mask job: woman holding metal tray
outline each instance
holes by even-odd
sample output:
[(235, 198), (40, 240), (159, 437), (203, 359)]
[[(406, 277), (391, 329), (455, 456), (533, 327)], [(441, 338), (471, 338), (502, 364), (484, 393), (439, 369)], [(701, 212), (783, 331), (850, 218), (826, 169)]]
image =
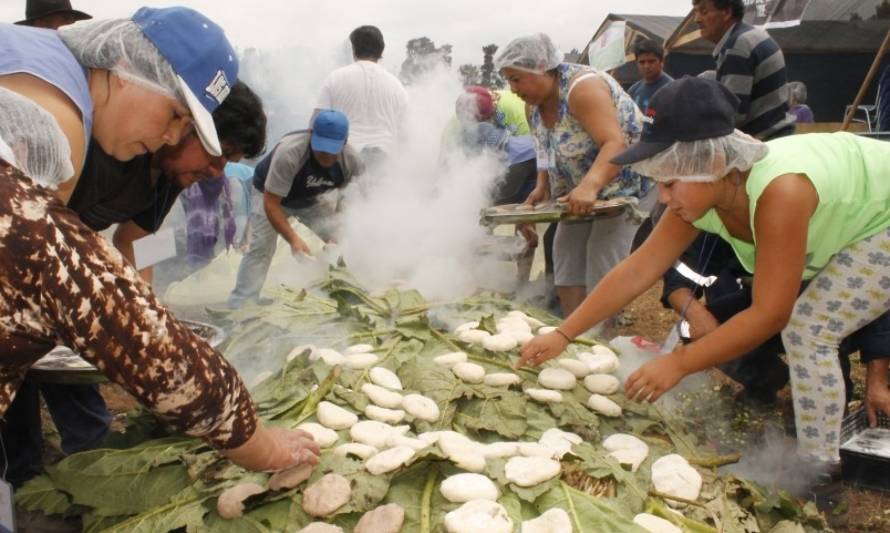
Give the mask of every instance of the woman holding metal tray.
[[(606, 200), (621, 196), (640, 198), (642, 209), (647, 211), (655, 200), (651, 181), (632, 170), (611, 163), (610, 159), (639, 138), (642, 128), (642, 115), (630, 97), (611, 76), (587, 66), (563, 63), (561, 55), (549, 37), (541, 33), (516, 39), (506, 46), (496, 60), (496, 66), (510, 84), (511, 89), (525, 101), (528, 107), (530, 124), (537, 152), (538, 183), (525, 202), (533, 204), (552, 198), (566, 201), (570, 215), (588, 215), (598, 200)], [(566, 316), (576, 308), (604, 275), (628, 255), (633, 237), (638, 226), (623, 217), (559, 224), (554, 241), (554, 280), (563, 310)]]

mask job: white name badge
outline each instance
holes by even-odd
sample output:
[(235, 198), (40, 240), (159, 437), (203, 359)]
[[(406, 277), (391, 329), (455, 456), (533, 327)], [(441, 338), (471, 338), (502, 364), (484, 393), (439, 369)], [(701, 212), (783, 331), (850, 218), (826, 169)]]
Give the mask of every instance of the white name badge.
[(139, 270), (144, 269), (176, 255), (175, 238), (173, 228), (167, 228), (133, 242), (135, 266)]
[(12, 485), (3, 480), (0, 480), (0, 533), (10, 533), (15, 531), (15, 523), (13, 491)]

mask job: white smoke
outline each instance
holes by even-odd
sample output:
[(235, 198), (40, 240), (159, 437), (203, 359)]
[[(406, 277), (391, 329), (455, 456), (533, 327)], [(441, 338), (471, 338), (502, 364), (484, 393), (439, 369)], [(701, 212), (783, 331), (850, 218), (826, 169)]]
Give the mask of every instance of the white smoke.
[[(376, 289), (398, 284), (418, 289), (429, 299), (450, 299), (468, 296), (481, 289), (510, 291), (516, 288), (516, 267), (497, 252), (501, 246), (517, 246), (512, 237), (495, 238), (479, 222), (481, 209), (490, 204), (491, 190), (506, 170), (503, 160), (491, 153), (468, 157), (461, 153), (441, 153), (443, 131), (454, 116), (455, 101), (463, 89), (456, 73), (443, 65), (430, 71), (407, 88), (409, 105), (400, 142), (391, 157), (375, 171), (360, 177), (343, 192), (339, 219), (335, 221), (337, 246), (322, 254), (319, 244), (314, 248), (318, 262), (276, 256), (264, 287), (268, 288), (283, 284), (293, 287), (307, 287), (325, 276), (327, 265), (342, 255), (349, 269), (369, 288)], [(350, 62), (348, 41), (310, 54), (306, 49), (293, 48), (271, 51), (246, 50), (243, 54), (242, 78), (263, 100), (269, 120), (268, 153), (286, 132), (307, 128), (325, 77), (334, 69)], [(220, 266), (214, 290), (224, 295), (232, 289), (238, 260)], [(180, 280), (185, 274), (169, 276)]]
[(408, 88), (409, 106), (402, 139), (394, 153), (382, 167), (364, 176), (346, 191), (342, 218), (340, 222), (340, 242), (347, 265), (360, 280), (372, 287), (388, 286), (395, 281), (405, 282), (430, 298), (453, 298), (471, 295), (479, 288), (512, 289), (512, 280), (504, 276), (505, 266), (495, 255), (483, 254), (481, 249), (494, 246), (494, 238), (479, 224), (480, 210), (490, 204), (490, 191), (505, 168), (502, 160), (491, 154), (469, 158), (458, 153), (440, 154), (442, 134), (448, 122), (454, 115), (454, 103), (462, 88), (455, 74), (443, 67), (434, 70)]

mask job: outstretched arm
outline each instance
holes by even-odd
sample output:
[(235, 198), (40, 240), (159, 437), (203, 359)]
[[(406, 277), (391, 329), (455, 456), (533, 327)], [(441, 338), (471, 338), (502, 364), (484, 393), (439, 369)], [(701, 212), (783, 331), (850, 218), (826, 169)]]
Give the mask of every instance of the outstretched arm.
[(806, 177), (801, 175), (786, 175), (777, 178), (766, 188), (759, 200), (754, 220), (754, 231), (757, 237), (757, 248), (752, 306), (736, 315), (709, 334), (688, 345), (679, 347), (673, 352), (648, 363), (629, 377), (625, 385), (627, 397), (655, 400), (678, 383), (684, 376), (731, 360), (755, 348), (783, 329), (790, 317), (798, 295), (805, 263), (807, 236), (809, 221), (818, 204), (818, 196), (815, 189)]
[(578, 308), (563, 323), (557, 332), (536, 337), (523, 349), (517, 368), (527, 363), (536, 366), (559, 355), (565, 348), (568, 342), (598, 323), (615, 314), (654, 284), (692, 242), (700, 231), (671, 212), (666, 212), (651, 235), (637, 250), (608, 273)]

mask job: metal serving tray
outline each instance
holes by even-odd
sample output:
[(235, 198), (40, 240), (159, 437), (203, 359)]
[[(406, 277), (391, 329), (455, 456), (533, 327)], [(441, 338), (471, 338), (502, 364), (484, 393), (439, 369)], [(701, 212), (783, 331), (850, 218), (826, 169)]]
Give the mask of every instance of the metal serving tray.
[(525, 204), (509, 204), (484, 208), (481, 213), (481, 224), (489, 226), (528, 223), (541, 223), (583, 221), (619, 216), (626, 211), (634, 207), (636, 200), (622, 197), (596, 203), (590, 215), (577, 216), (569, 215), (566, 211), (568, 205), (554, 201), (543, 202), (531, 207)]
[[(32, 365), (28, 374), (35, 379), (43, 382), (77, 384), (101, 383), (107, 381), (104, 375), (74, 351), (66, 347), (58, 346)], [(180, 320), (195, 333), (215, 348), (222, 344), (228, 335), (220, 328), (206, 323), (187, 320)]]

